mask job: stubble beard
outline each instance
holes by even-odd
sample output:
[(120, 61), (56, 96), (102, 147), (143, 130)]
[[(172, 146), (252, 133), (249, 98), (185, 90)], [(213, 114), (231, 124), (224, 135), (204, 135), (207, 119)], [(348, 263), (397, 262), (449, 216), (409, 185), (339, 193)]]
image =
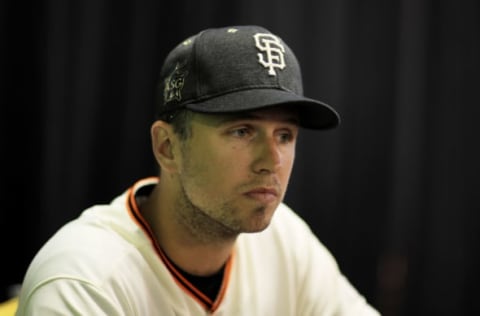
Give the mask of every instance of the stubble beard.
[[(226, 204), (221, 205), (214, 209), (207, 209), (196, 204), (188, 194), (183, 184), (180, 185), (181, 190), (176, 205), (177, 221), (186, 229), (187, 233), (201, 243), (211, 243), (234, 240), (239, 234), (243, 232), (239, 223), (234, 221), (231, 217), (227, 218), (228, 214), (234, 214), (235, 210), (230, 206)], [(212, 216), (215, 213), (215, 217)]]

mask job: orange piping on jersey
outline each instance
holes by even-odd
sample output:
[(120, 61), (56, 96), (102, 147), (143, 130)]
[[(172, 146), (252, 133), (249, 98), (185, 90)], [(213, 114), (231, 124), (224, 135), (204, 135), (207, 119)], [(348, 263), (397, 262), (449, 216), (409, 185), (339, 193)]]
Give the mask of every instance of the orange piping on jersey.
[(203, 305), (206, 309), (210, 309), (213, 304), (211, 299), (205, 295), (186, 279), (173, 265), (169, 259), (160, 248), (158, 252), (162, 259), (162, 260), (167, 266), (170, 272), (174, 275), (177, 282), (183, 289), (187, 291), (187, 293)]
[(232, 252), (232, 253), (228, 259), (225, 268), (223, 276), (222, 284), (219, 292), (215, 301), (211, 307), (210, 310), (212, 312), (216, 311), (222, 301), (227, 289), (229, 284), (232, 266), (233, 264), (234, 252)]
[(222, 284), (218, 295), (214, 302), (186, 279), (175, 267), (164, 253), (155, 238), (152, 229), (140, 212), (136, 202), (135, 195), (138, 189), (144, 185), (150, 183), (154, 183), (159, 181), (159, 177), (150, 177), (137, 181), (128, 191), (126, 204), (128, 212), (130, 216), (140, 227), (148, 237), (157, 254), (170, 272), (178, 286), (188, 295), (205, 308), (203, 309), (213, 312), (217, 309), (222, 301), (229, 283), (233, 258), (233, 252), (227, 260), (223, 276)]
[(159, 179), (158, 177), (148, 177), (138, 181), (132, 186), (128, 189), (126, 203), (127, 210), (129, 215), (142, 229), (149, 237), (154, 236), (151, 233), (150, 227), (141, 214), (139, 210), (135, 199), (135, 195), (138, 189), (147, 184), (153, 184), (158, 183)]

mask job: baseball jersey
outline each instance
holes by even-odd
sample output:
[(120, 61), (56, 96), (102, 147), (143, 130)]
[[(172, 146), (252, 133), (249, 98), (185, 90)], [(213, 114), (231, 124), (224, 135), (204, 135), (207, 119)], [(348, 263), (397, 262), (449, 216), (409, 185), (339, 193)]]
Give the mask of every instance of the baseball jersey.
[(139, 181), (109, 204), (93, 206), (87, 209), (76, 219), (66, 224), (48, 240), (35, 256), (28, 269), (22, 285), (17, 316), (28, 315), (106, 315), (110, 316), (191, 315), (305, 316), (312, 315), (380, 315), (356, 290), (340, 271), (333, 256), (316, 237), (306, 223), (284, 203), (279, 205), (268, 228), (258, 233), (240, 234), (224, 269), (222, 282), (216, 300), (211, 300), (186, 279), (166, 257), (155, 241), (138, 209), (136, 198), (159, 182), (159, 178), (147, 178)]

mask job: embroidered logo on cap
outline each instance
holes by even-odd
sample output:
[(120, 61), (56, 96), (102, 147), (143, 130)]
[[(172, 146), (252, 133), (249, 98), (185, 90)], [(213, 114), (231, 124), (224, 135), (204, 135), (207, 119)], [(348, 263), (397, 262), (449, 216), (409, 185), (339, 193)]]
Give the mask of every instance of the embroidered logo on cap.
[(165, 79), (164, 96), (164, 102), (167, 103), (173, 100), (179, 101), (182, 99), (181, 92), (183, 88), (188, 71), (184, 70), (182, 66), (177, 63), (172, 73)]
[(268, 74), (271, 76), (276, 76), (275, 68), (284, 69), (285, 67), (284, 53), (285, 51), (284, 47), (278, 37), (272, 34), (266, 33), (256, 33), (254, 36), (256, 47), (264, 53), (257, 53), (259, 63), (263, 66), (268, 69)]

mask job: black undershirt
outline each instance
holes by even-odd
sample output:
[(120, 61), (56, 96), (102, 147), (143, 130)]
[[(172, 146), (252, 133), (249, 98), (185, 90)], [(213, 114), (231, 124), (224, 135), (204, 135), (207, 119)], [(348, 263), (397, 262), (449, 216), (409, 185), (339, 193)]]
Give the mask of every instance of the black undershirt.
[(175, 267), (182, 275), (184, 277), (193, 285), (199, 290), (214, 302), (220, 290), (221, 285), (223, 280), (224, 266), (216, 273), (212, 275), (208, 276), (201, 276), (193, 275), (184, 271), (169, 259), (170, 261)]

